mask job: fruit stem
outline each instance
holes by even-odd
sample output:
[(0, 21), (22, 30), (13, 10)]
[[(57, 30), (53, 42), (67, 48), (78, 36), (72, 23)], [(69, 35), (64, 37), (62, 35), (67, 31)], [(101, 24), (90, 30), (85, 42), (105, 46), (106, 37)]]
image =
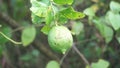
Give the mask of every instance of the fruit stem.
[(5, 33), (0, 32), (1, 35), (10, 41), (15, 44), (22, 44), (22, 42), (17, 42), (11, 39), (4, 34)]
[(60, 61), (60, 66), (61, 66), (64, 60), (68, 54), (69, 52), (72, 48), (70, 48), (70, 49), (63, 53), (64, 54)]
[(51, 4), (50, 2), (51, 5), (50, 6), (52, 7), (54, 18), (54, 22), (57, 27), (58, 25), (56, 15), (55, 16), (56, 12), (55, 9), (53, 5), (53, 1), (51, 0), (50, 0)]

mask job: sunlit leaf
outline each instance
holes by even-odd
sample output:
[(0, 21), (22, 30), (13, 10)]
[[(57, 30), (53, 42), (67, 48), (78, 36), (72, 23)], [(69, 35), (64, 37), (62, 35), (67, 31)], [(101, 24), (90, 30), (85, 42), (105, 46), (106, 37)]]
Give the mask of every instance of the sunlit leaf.
[(49, 32), (51, 28), (49, 27), (51, 26), (45, 25), (41, 30), (43, 33), (47, 35)]
[(116, 38), (120, 44), (120, 29), (116, 31)]
[(57, 14), (56, 15), (57, 21), (59, 24), (63, 24), (67, 23), (68, 19), (65, 17), (63, 17), (65, 16), (59, 13)]
[(72, 7), (70, 7), (68, 8), (61, 11), (60, 10), (60, 14), (69, 19), (74, 19), (72, 20), (76, 19), (79, 19), (85, 17), (85, 15), (83, 13), (75, 11)]
[(32, 13), (31, 18), (32, 16), (32, 23), (35, 24), (42, 24), (40, 23), (45, 22), (45, 19), (42, 17), (40, 17)]
[(71, 5), (73, 2), (73, 0), (52, 0), (57, 4), (65, 5), (66, 4)]
[(36, 0), (31, 0), (31, 3), (32, 5), (30, 9), (32, 12), (33, 13), (36, 15), (40, 17), (45, 17), (47, 12), (48, 6), (42, 2), (40, 2)]
[(73, 32), (77, 35), (81, 34), (80, 33), (83, 29), (84, 25), (80, 22), (74, 22), (72, 28), (72, 32)]
[(84, 11), (85, 14), (89, 16), (93, 16), (91, 17), (95, 16), (95, 13), (93, 9), (91, 8), (86, 8)]
[(112, 28), (111, 28), (104, 24), (106, 23), (103, 23), (104, 19), (99, 19), (97, 20), (98, 19), (94, 20), (95, 24), (95, 25), (98, 29), (99, 30), (101, 35), (105, 38), (106, 43), (108, 43), (112, 40), (113, 36), (113, 32)]
[(120, 27), (120, 14), (118, 13), (114, 13), (110, 11), (107, 13), (108, 17), (108, 18), (112, 26), (115, 30), (118, 30)]
[(84, 68), (90, 68), (88, 65)]
[(50, 0), (39, 0), (42, 2), (46, 4), (46, 5), (50, 5)]
[(52, 7), (50, 6), (47, 11), (46, 17), (45, 18), (47, 26), (48, 25), (50, 25), (52, 23), (54, 15), (52, 11)]
[(21, 35), (23, 46), (27, 46), (31, 43), (32, 43), (36, 35), (36, 31), (35, 27), (31, 26), (26, 28), (22, 31), (22, 37)]
[(120, 37), (117, 37), (118, 42), (120, 43)]
[(120, 12), (120, 3), (113, 1), (111, 1), (110, 4), (110, 8), (113, 12), (118, 13)]
[(60, 68), (60, 66), (58, 62), (54, 61), (50, 61), (50, 63), (49, 61), (46, 67), (47, 68)]

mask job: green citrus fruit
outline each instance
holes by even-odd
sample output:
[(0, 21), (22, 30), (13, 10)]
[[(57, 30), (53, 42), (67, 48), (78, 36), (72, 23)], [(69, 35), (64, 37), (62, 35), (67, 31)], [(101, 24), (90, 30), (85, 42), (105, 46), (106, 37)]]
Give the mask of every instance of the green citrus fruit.
[(69, 29), (63, 26), (56, 26), (52, 27), (52, 28), (49, 33), (48, 36), (48, 42), (51, 48), (56, 51), (59, 52), (65, 53), (72, 45), (73, 43), (73, 38), (70, 31), (68, 30)]
[(52, 60), (51, 62), (50, 60), (46, 66), (46, 68), (60, 68), (60, 64), (56, 61)]

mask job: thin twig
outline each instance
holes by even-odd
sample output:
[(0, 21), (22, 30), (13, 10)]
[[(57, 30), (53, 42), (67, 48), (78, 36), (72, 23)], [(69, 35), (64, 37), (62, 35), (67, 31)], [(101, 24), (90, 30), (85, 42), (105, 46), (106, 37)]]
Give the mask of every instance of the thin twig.
[[(33, 46), (42, 52), (43, 54), (51, 59), (53, 59), (59, 61), (59, 57), (54, 54), (51, 50), (47, 49), (47, 48), (44, 44), (39, 41), (40, 40), (35, 39), (33, 43), (31, 44), (35, 45)], [(9, 16), (7, 14), (0, 12), (0, 19), (4, 20), (6, 24), (13, 28), (14, 29), (23, 27), (21, 25)], [(21, 35), (19, 34), (20, 32), (20, 30), (18, 33), (15, 34)], [(39, 25), (42, 26), (44, 25)]]
[(91, 68), (90, 64), (86, 58), (84, 56), (77, 48), (74, 44), (73, 47), (73, 48), (76, 52), (82, 59), (86, 65), (87, 65)]
[(80, 44), (84, 44), (84, 43), (92, 41), (97, 40), (97, 38), (91, 38), (93, 39), (88, 39), (76, 42), (74, 42), (75, 45)]
[(63, 56), (60, 61), (60, 66), (61, 66), (64, 60), (68, 54), (71, 49), (71, 48), (68, 50), (67, 51)]
[(4, 34), (5, 33), (0, 32), (1, 35), (10, 41), (15, 44), (22, 44), (22, 42), (17, 42), (13, 40)]

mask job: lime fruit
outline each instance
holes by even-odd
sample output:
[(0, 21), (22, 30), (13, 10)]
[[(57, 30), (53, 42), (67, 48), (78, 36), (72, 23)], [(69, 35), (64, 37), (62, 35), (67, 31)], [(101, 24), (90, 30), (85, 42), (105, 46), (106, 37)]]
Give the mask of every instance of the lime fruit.
[(51, 62), (50, 60), (46, 66), (46, 68), (60, 68), (60, 64), (56, 61), (52, 60)]
[(71, 47), (73, 43), (73, 38), (70, 31), (69, 30), (69, 29), (64, 26), (56, 26), (52, 27), (52, 28), (48, 34), (48, 42), (50, 46), (54, 51), (61, 52), (64, 54), (70, 47), (71, 49)]

